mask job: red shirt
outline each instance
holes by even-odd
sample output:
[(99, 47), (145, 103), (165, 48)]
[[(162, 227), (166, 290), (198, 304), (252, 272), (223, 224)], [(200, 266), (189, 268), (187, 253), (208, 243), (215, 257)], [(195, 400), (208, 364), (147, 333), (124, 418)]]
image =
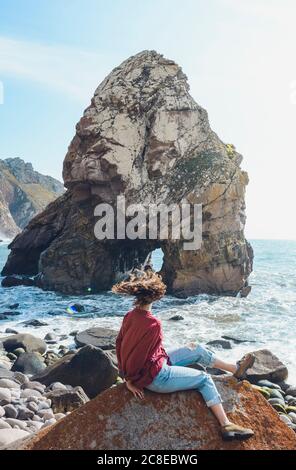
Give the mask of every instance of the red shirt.
[(160, 370), (166, 357), (168, 365), (170, 363), (169, 358), (162, 345), (162, 341), (163, 337), (162, 333), (161, 322), (148, 311), (136, 307), (136, 308), (126, 314), (123, 320), (121, 328), (116, 341), (116, 350), (119, 370), (123, 375), (126, 380), (130, 380), (133, 384), (139, 388), (143, 388), (151, 383)]

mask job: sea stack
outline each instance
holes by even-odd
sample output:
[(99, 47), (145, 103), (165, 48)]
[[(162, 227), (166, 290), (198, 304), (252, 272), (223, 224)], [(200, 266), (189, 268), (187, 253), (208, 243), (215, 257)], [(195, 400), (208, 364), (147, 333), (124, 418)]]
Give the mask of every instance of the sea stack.
[[(153, 249), (161, 247), (164, 253), (162, 274), (170, 293), (184, 296), (202, 293), (235, 295), (248, 285), (248, 277), (252, 269), (252, 248), (244, 237), (245, 214), (245, 189), (249, 177), (240, 167), (242, 157), (233, 146), (224, 144), (210, 128), (207, 112), (194, 101), (190, 94), (187, 78), (178, 65), (154, 51), (144, 51), (125, 61), (111, 72), (98, 87), (91, 102), (76, 127), (76, 132), (64, 161), (63, 175), (66, 192), (32, 220), (10, 245), (12, 251), (3, 270), (2, 275), (18, 274), (37, 275), (40, 287), (67, 293), (97, 292), (109, 289), (122, 273), (143, 262)], [(94, 209), (98, 203), (105, 202), (114, 206), (118, 195), (125, 195), (126, 203), (159, 204), (180, 204), (184, 199), (193, 204), (202, 204), (203, 220), (201, 249), (194, 251), (184, 250), (183, 240), (97, 240), (94, 234), (95, 222)]]

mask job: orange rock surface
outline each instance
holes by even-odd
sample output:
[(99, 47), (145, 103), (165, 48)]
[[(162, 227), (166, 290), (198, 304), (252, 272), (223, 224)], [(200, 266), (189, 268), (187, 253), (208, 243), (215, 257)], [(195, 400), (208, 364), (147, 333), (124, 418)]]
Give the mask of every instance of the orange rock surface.
[(215, 380), (223, 399), (224, 406), (232, 422), (252, 428), (256, 436), (246, 441), (225, 442), (221, 440), (218, 424), (197, 391), (188, 391), (162, 395), (146, 391), (144, 401), (137, 400), (122, 384), (107, 390), (51, 427), (43, 430), (30, 441), (23, 445), (22, 449), (33, 450), (95, 449), (100, 450), (133, 449), (148, 450), (194, 450), (217, 449), (250, 450), (256, 449), (273, 450), (287, 450), (296, 449), (296, 434), (281, 421), (278, 414), (258, 392), (253, 390), (248, 382), (237, 383), (233, 378), (217, 377)]

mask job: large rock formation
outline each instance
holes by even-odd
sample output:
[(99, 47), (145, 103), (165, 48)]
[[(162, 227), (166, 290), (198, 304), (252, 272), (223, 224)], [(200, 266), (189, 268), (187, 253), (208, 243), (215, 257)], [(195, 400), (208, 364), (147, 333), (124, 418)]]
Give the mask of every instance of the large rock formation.
[[(231, 145), (225, 145), (210, 128), (206, 111), (197, 104), (190, 95), (186, 76), (178, 65), (153, 51), (144, 51), (128, 59), (110, 73), (97, 89), (91, 103), (78, 124), (64, 162), (64, 181), (68, 191), (35, 218), (10, 246), (12, 251), (2, 274), (39, 274), (39, 286), (67, 293), (82, 293), (91, 288), (93, 292), (109, 289), (120, 274), (143, 262), (154, 248), (162, 247), (164, 253), (163, 276), (170, 292), (183, 295), (205, 292), (235, 295), (247, 285), (247, 279), (252, 269), (252, 249), (244, 238), (245, 208), (244, 195), (248, 177), (240, 168), (242, 158)], [(194, 251), (184, 251), (183, 240), (131, 240), (97, 240), (94, 235), (94, 207), (101, 202), (108, 202), (115, 208), (117, 195), (125, 195), (127, 205), (132, 203), (153, 204), (179, 204), (182, 200), (203, 205), (203, 241), (201, 249)]]
[(12, 238), (25, 227), (32, 218), (38, 213), (45, 209), (46, 206), (64, 192), (63, 184), (51, 177), (42, 175), (34, 170), (31, 163), (26, 163), (19, 158), (9, 158), (4, 160), (0, 160), (0, 237), (7, 238)]
[(201, 397), (196, 391), (181, 392), (163, 395), (145, 391), (145, 399), (139, 402), (122, 384), (106, 391), (51, 427), (40, 431), (37, 436), (24, 443), (21, 448), (27, 450), (127, 450), (221, 450), (225, 449), (246, 450), (296, 450), (296, 434), (283, 423), (277, 413), (258, 392), (253, 390), (247, 382), (238, 383), (232, 378), (215, 378), (217, 385), (224, 401), (224, 405), (230, 419), (239, 424), (253, 428), (256, 436), (244, 442), (226, 442), (222, 441), (218, 424)]

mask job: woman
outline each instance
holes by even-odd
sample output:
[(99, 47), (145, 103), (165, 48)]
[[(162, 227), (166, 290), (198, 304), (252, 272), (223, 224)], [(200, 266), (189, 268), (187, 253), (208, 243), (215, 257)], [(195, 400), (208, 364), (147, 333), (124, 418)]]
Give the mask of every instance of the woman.
[(221, 398), (210, 375), (202, 371), (187, 367), (188, 365), (196, 362), (205, 367), (215, 367), (233, 373), (236, 378), (242, 378), (248, 368), (254, 364), (254, 355), (248, 354), (237, 364), (229, 364), (217, 358), (214, 353), (199, 344), (191, 343), (183, 347), (166, 352), (162, 344), (162, 330), (160, 321), (152, 315), (151, 310), (152, 302), (158, 300), (164, 296), (166, 288), (159, 275), (150, 271), (136, 275), (132, 274), (128, 280), (119, 283), (113, 287), (112, 291), (119, 294), (125, 294), (135, 296), (135, 308), (125, 315), (116, 343), (116, 348), (119, 370), (125, 380), (127, 388), (138, 398), (144, 399), (143, 388), (159, 393), (168, 393), (176, 391), (194, 389), (198, 390), (220, 424), (223, 439), (247, 439), (254, 435), (252, 430), (234, 424), (229, 421), (222, 405)]

